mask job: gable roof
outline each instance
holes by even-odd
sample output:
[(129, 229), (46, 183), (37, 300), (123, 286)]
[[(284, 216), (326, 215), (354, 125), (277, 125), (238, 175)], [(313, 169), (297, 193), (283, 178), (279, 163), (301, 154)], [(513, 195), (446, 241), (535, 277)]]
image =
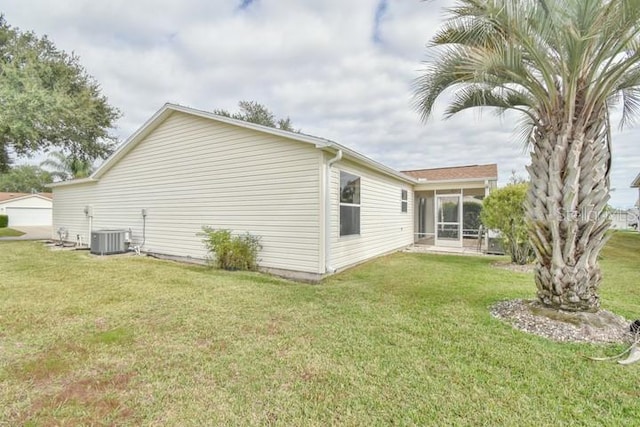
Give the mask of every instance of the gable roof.
[(28, 194), (26, 193), (20, 193), (4, 192), (0, 192), (0, 202), (13, 199), (20, 198)]
[(487, 164), (483, 165), (474, 165), (454, 167), (435, 168), (403, 171), (403, 173), (421, 181), (449, 181), (472, 180), (497, 180), (498, 176), (496, 164)]
[(638, 175), (631, 184), (631, 188), (640, 188), (640, 172)]
[(286, 131), (214, 114), (209, 112), (175, 104), (167, 103), (159, 110), (123, 143), (117, 148), (115, 152), (100, 165), (90, 177), (48, 184), (48, 187), (54, 187), (93, 182), (98, 180), (141, 141), (152, 132), (174, 113), (179, 112), (243, 128), (274, 135), (303, 143), (311, 144), (317, 148), (333, 152), (342, 151), (344, 157), (378, 171), (409, 183), (415, 183), (415, 179), (382, 164), (342, 145), (330, 140), (301, 133)]
[(30, 197), (37, 197), (49, 200), (52, 200), (54, 194), (50, 193), (22, 193), (4, 192), (0, 192), (0, 203), (6, 202), (6, 201), (22, 199)]

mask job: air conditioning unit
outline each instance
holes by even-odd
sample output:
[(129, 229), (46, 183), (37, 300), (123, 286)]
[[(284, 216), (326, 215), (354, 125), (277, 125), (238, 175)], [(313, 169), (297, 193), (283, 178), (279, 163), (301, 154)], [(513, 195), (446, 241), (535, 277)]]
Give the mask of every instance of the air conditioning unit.
[(500, 255), (504, 255), (505, 253), (502, 243), (502, 239), (495, 237), (489, 237), (488, 240), (488, 247), (486, 252), (487, 254)]
[(91, 245), (90, 250), (91, 254), (104, 255), (123, 253), (127, 250), (126, 236), (127, 230), (99, 230), (97, 231), (92, 231), (91, 236)]

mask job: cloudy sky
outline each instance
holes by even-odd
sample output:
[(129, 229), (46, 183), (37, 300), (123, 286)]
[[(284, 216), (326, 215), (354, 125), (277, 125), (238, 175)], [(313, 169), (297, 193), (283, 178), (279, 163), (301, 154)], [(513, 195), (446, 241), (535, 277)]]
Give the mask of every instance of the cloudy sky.
[[(498, 118), (491, 112), (466, 112), (447, 120), (442, 120), (443, 99), (431, 120), (423, 124), (411, 105), (411, 83), (420, 74), (421, 62), (429, 59), (425, 45), (445, 15), (444, 7), (453, 4), (451, 0), (202, 0), (3, 0), (0, 9), (10, 25), (48, 35), (59, 48), (76, 53), (90, 74), (96, 78), (111, 103), (123, 112), (115, 133), (124, 140), (167, 101), (206, 110), (222, 108), (235, 112), (238, 100), (255, 100), (267, 106), (279, 117), (290, 116), (295, 127), (306, 133), (334, 140), (387, 165), (400, 170), (471, 164), (498, 163), (501, 184), (506, 183), (512, 170), (524, 177), (528, 155), (517, 140), (513, 117)], [(617, 207), (631, 207), (638, 193), (628, 187), (640, 170), (640, 127), (615, 132), (612, 183), (612, 204)]]

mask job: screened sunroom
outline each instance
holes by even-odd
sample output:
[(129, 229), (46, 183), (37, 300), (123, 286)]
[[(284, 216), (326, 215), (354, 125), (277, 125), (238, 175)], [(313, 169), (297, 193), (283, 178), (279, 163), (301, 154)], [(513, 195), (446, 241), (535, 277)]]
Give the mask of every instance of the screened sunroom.
[(497, 185), (497, 164), (403, 171), (417, 180), (419, 182), (414, 185), (415, 208), (414, 219), (414, 243), (440, 247), (472, 248), (481, 251), (486, 243), (482, 229), (480, 219), (483, 198)]

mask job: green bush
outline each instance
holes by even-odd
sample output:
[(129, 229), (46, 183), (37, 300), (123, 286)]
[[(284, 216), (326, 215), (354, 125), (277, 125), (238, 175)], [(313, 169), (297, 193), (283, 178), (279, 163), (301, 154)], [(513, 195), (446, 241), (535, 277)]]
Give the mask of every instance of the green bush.
[(230, 230), (222, 229), (217, 230), (210, 227), (204, 226), (200, 234), (203, 238), (203, 242), (208, 250), (211, 262), (218, 268), (229, 270), (257, 270), (258, 257), (258, 252), (262, 247), (260, 244), (260, 237), (247, 233), (240, 235), (233, 235)]
[(525, 264), (534, 259), (534, 252), (529, 242), (527, 225), (525, 219), (524, 204), (528, 187), (527, 183), (508, 184), (502, 188), (494, 190), (483, 201), (483, 208), (481, 212), (482, 222), (486, 227), (500, 232), (504, 248), (511, 257), (511, 262), (519, 264)]
[(4, 228), (8, 227), (8, 222), (9, 220), (8, 215), (0, 214), (0, 228)]

